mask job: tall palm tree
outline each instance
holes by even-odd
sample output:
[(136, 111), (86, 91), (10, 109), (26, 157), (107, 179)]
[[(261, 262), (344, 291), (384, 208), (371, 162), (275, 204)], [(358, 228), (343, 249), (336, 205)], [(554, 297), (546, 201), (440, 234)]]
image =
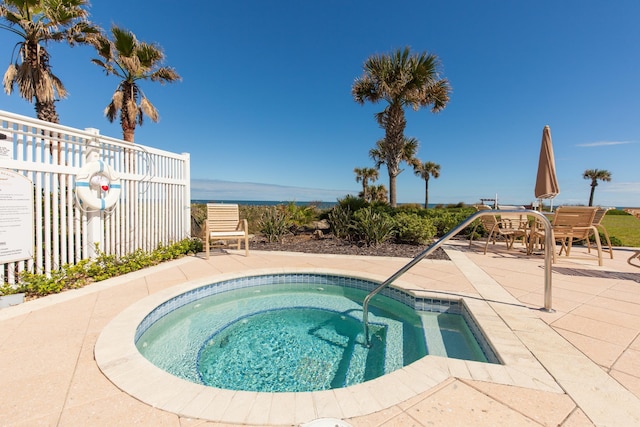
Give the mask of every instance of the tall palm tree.
[(111, 101), (105, 110), (105, 115), (111, 123), (119, 116), (125, 142), (134, 142), (135, 126), (143, 124), (144, 114), (156, 123), (159, 119), (158, 112), (145, 96), (138, 84), (139, 80), (149, 80), (163, 84), (178, 81), (182, 79), (173, 68), (161, 66), (164, 59), (164, 54), (158, 45), (138, 41), (136, 36), (130, 31), (113, 25), (111, 32), (112, 40), (103, 35), (99, 37), (95, 44), (97, 52), (103, 59), (92, 59), (92, 62), (104, 69), (107, 75), (114, 75), (121, 79), (112, 97)]
[(352, 87), (352, 95), (357, 103), (363, 104), (367, 101), (374, 103), (384, 100), (387, 104), (383, 111), (376, 114), (376, 121), (385, 131), (384, 146), (384, 162), (388, 169), (390, 181), (389, 195), (391, 206), (396, 207), (396, 177), (400, 172), (399, 165), (402, 158), (401, 152), (405, 146), (404, 132), (406, 125), (404, 107), (408, 106), (416, 111), (423, 107), (430, 106), (433, 113), (443, 110), (448, 102), (451, 89), (448, 80), (440, 77), (438, 56), (424, 52), (412, 55), (408, 46), (387, 55), (373, 55), (364, 62), (364, 74), (356, 79)]
[(590, 193), (589, 202), (588, 206), (593, 206), (593, 203), (595, 187), (598, 185), (598, 180), (605, 182), (611, 182), (611, 172), (606, 170), (590, 169), (584, 172), (583, 177), (585, 179), (590, 179), (591, 181), (590, 187), (591, 187)]
[[(419, 144), (417, 139), (413, 138), (403, 138), (402, 144), (399, 147), (388, 143), (386, 139), (377, 140), (376, 147), (369, 151), (369, 155), (374, 161), (377, 169), (384, 164), (388, 169), (390, 188), (394, 190), (389, 192), (389, 202), (391, 206), (395, 207), (396, 197), (395, 198), (396, 178), (403, 170), (399, 166), (402, 161), (412, 164), (415, 155)], [(390, 195), (393, 191), (393, 197)]]
[(375, 168), (368, 168), (354, 168), (354, 172), (356, 175), (356, 182), (362, 181), (363, 189), (362, 194), (362, 198), (366, 201), (370, 201), (370, 195), (368, 194), (369, 184), (368, 186), (370, 180), (373, 181), (377, 180), (379, 176), (379, 171)]
[(413, 164), (414, 170), (414, 174), (422, 178), (425, 182), (425, 201), (424, 205), (425, 209), (428, 209), (428, 202), (429, 180), (431, 176), (437, 179), (440, 174), (440, 165), (430, 161), (423, 163), (416, 159), (416, 160)]
[(55, 105), (57, 98), (66, 98), (67, 92), (61, 80), (53, 74), (50, 64), (50, 55), (45, 46), (50, 42), (65, 42), (71, 45), (86, 43), (93, 37), (99, 33), (99, 29), (88, 21), (87, 0), (4, 0), (0, 5), (0, 27), (17, 35), (21, 40), (15, 45), (10, 64), (4, 75), (3, 84), (5, 91), (9, 96), (17, 85), (19, 95), (29, 102), (34, 102), (37, 118), (48, 122), (59, 123), (59, 118)]

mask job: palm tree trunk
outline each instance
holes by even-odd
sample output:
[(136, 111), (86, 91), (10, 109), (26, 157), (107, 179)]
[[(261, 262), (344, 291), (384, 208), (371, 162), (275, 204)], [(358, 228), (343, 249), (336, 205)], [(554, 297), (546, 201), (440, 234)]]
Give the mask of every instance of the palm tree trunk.
[(592, 185), (591, 188), (589, 200), (588, 206), (593, 206), (593, 202), (595, 189), (595, 185)]
[(396, 199), (396, 175), (391, 173), (391, 170), (389, 173), (389, 196), (390, 206), (395, 208), (397, 206)]
[(428, 209), (428, 179), (426, 179), (425, 182), (425, 201), (424, 208), (427, 209)]
[(404, 144), (404, 131), (406, 124), (403, 107), (400, 103), (393, 103), (389, 105), (385, 115), (384, 114), (385, 140), (387, 146), (386, 165), (389, 171), (390, 180), (389, 197), (391, 207), (396, 207), (396, 176), (400, 173), (399, 164), (402, 153), (402, 149)]

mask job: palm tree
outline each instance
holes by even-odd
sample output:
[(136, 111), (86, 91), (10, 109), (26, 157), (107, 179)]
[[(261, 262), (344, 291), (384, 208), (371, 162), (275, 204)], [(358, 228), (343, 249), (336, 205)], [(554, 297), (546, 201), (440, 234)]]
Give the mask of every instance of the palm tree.
[(433, 113), (443, 110), (448, 102), (451, 89), (448, 80), (440, 77), (438, 70), (439, 62), (435, 55), (424, 53), (411, 55), (410, 48), (399, 49), (389, 55), (373, 55), (364, 62), (364, 74), (356, 79), (352, 87), (352, 95), (357, 103), (363, 104), (367, 101), (374, 103), (384, 100), (388, 104), (383, 111), (375, 115), (377, 122), (385, 131), (384, 146), (384, 162), (388, 169), (390, 181), (389, 195), (391, 206), (396, 207), (396, 177), (400, 173), (399, 164), (404, 157), (400, 154), (405, 147), (404, 131), (406, 126), (404, 107), (409, 106), (416, 111), (423, 107), (430, 106)]
[(99, 33), (99, 29), (88, 22), (87, 0), (4, 0), (0, 5), (0, 17), (4, 19), (0, 24), (0, 28), (7, 30), (22, 38), (15, 46), (10, 64), (4, 75), (3, 84), (6, 94), (11, 95), (15, 84), (21, 97), (30, 102), (35, 101), (35, 110), (38, 119), (59, 124), (59, 117), (55, 105), (57, 98), (66, 98), (67, 92), (61, 80), (53, 74), (50, 64), (50, 56), (45, 46), (50, 42), (65, 42), (72, 46), (89, 42), (91, 38)]
[(371, 202), (386, 202), (387, 200), (388, 195), (386, 187), (383, 185), (374, 186), (376, 185), (372, 186), (369, 186), (368, 191), (369, 194), (371, 199)]
[(395, 207), (395, 198), (396, 178), (403, 170), (399, 168), (400, 161), (404, 161), (408, 163), (412, 163), (419, 144), (416, 138), (404, 138), (400, 148), (388, 143), (386, 139), (377, 140), (376, 147), (369, 151), (370, 157), (374, 160), (376, 168), (380, 168), (382, 164), (386, 165), (388, 171), (390, 187), (393, 189), (394, 197), (391, 196), (392, 191), (389, 192), (389, 202), (391, 206)]
[(440, 174), (440, 165), (430, 161), (423, 163), (416, 159), (417, 160), (413, 163), (414, 171), (415, 175), (420, 177), (425, 180), (425, 203), (424, 205), (425, 209), (428, 209), (428, 197), (429, 183), (430, 175), (437, 179)]
[(593, 201), (595, 188), (598, 184), (598, 180), (605, 182), (611, 182), (611, 172), (606, 170), (590, 169), (584, 172), (583, 177), (585, 179), (591, 179), (591, 185), (590, 183), (591, 188), (590, 193), (589, 202), (588, 206), (593, 206)]
[(138, 84), (138, 80), (146, 80), (157, 81), (163, 84), (177, 81), (181, 79), (173, 68), (161, 66), (164, 59), (164, 54), (158, 45), (138, 41), (135, 35), (128, 30), (113, 26), (111, 30), (112, 40), (103, 35), (99, 37), (95, 44), (97, 52), (104, 60), (93, 59), (92, 62), (103, 68), (107, 75), (113, 74), (121, 79), (112, 97), (111, 101), (105, 110), (105, 115), (111, 123), (119, 114), (124, 140), (133, 143), (136, 125), (142, 125), (144, 114), (156, 123), (159, 119), (158, 112), (145, 96)]
[(362, 181), (363, 185), (362, 198), (366, 201), (370, 201), (370, 196), (367, 191), (369, 187), (368, 183), (370, 180), (373, 181), (377, 180), (379, 176), (379, 171), (375, 168), (354, 168), (354, 172), (356, 175), (356, 182)]

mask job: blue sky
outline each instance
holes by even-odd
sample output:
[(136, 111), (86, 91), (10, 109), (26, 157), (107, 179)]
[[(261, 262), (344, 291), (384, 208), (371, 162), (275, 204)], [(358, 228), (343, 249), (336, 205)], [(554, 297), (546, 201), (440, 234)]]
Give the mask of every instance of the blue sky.
[[(331, 201), (362, 190), (352, 169), (374, 166), (367, 153), (384, 134), (374, 121), (374, 114), (384, 108), (384, 103), (361, 106), (353, 101), (350, 89), (366, 58), (408, 46), (415, 52), (427, 51), (440, 57), (443, 76), (449, 79), (453, 90), (448, 107), (440, 113), (407, 111), (406, 135), (420, 140), (417, 158), (441, 164), (440, 178), (430, 180), (430, 203), (474, 203), (497, 194), (502, 204), (531, 204), (543, 127), (551, 127), (560, 191), (553, 204), (587, 204), (590, 186), (581, 176), (586, 169), (610, 170), (613, 180), (596, 187), (595, 204), (610, 206), (640, 206), (640, 30), (640, 4), (637, 0), (491, 1), (378, 1), (309, 0), (180, 2), (129, 0), (94, 1), (89, 10), (93, 21), (107, 29), (113, 23), (132, 30), (140, 40), (158, 43), (166, 54), (166, 65), (174, 67), (184, 80), (175, 84), (140, 83), (145, 94), (160, 112), (160, 123), (147, 122), (136, 130), (135, 143), (190, 154), (193, 199)], [(57, 104), (62, 124), (79, 128), (96, 127), (105, 135), (122, 137), (118, 123), (110, 124), (102, 114), (118, 82), (114, 76), (107, 77), (89, 59), (98, 56), (89, 48), (51, 45), (51, 64), (71, 95)], [(424, 202), (424, 182), (405, 166), (397, 181), (398, 203)], [(0, 109), (34, 117), (34, 107), (16, 95), (0, 94)], [(11, 33), (0, 30), (0, 62), (8, 65), (15, 38)], [(387, 170), (382, 166), (377, 184), (388, 186)]]

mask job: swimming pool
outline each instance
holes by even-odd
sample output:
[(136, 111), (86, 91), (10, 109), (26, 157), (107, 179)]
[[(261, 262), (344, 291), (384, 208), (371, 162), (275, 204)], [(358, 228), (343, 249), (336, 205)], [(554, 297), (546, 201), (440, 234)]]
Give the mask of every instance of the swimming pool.
[(208, 284), (172, 298), (153, 310), (139, 326), (136, 335), (136, 347), (149, 360), (157, 366), (176, 376), (196, 383), (235, 390), (270, 392), (290, 392), (313, 391), (345, 387), (370, 380), (397, 370), (429, 354), (475, 361), (495, 363), (499, 360), (461, 301), (419, 298), (399, 289), (389, 288), (372, 300), (370, 321), (374, 344), (369, 348), (364, 345), (361, 304), (368, 292), (379, 284), (373, 281), (335, 275), (306, 273), (251, 276)]
[(406, 366), (372, 380), (346, 387), (312, 392), (265, 393), (250, 391), (228, 390), (187, 381), (160, 369), (142, 356), (135, 344), (143, 329), (179, 306), (195, 301), (207, 286), (217, 282), (220, 291), (246, 284), (248, 275), (266, 277), (277, 275), (317, 274), (342, 277), (343, 282), (353, 282), (353, 287), (380, 283), (387, 278), (371, 273), (329, 268), (277, 267), (258, 268), (215, 274), (158, 291), (139, 300), (122, 311), (104, 327), (97, 340), (94, 353), (96, 362), (101, 372), (120, 389), (146, 404), (183, 416), (225, 423), (242, 423), (252, 419), (252, 424), (265, 425), (298, 424), (324, 416), (346, 418), (356, 417), (390, 408), (455, 378), (491, 382), (508, 385), (523, 384), (537, 388), (547, 386), (544, 370), (516, 336), (495, 312), (490, 303), (473, 294), (460, 293), (453, 295), (445, 291), (428, 291), (426, 287), (437, 288), (438, 284), (420, 275), (409, 275), (395, 282), (394, 287), (387, 290), (393, 298), (420, 309), (423, 304), (431, 303), (436, 312), (451, 312), (461, 310), (472, 330), (485, 336), (494, 350), (499, 363), (478, 362), (431, 355), (425, 356)]

